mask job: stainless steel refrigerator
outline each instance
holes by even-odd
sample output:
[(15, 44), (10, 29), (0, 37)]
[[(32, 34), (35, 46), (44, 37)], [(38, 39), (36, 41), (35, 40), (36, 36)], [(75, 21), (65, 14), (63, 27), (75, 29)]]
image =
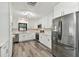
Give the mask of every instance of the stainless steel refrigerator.
[(76, 16), (75, 18), (76, 14), (75, 13), (71, 13), (71, 14), (64, 15), (60, 17), (53, 19), (52, 26), (52, 53), (54, 56), (61, 57), (72, 57), (76, 56), (76, 48), (77, 50), (76, 45)]
[(76, 12), (76, 56), (79, 57), (79, 12)]

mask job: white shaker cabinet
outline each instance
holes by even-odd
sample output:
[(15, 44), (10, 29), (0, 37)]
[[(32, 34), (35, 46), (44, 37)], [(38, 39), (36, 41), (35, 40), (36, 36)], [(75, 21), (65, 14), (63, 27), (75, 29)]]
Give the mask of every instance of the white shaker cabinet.
[(58, 4), (54, 7), (54, 18), (62, 16), (61, 15), (62, 10), (63, 12), (62, 5), (61, 3), (60, 3)]
[(20, 33), (19, 36), (19, 41), (24, 41), (31, 40), (35, 39), (35, 33)]
[(51, 36), (48, 35), (46, 36), (47, 40), (47, 48), (48, 46), (51, 50)]
[(47, 47), (51, 49), (51, 35), (47, 35), (44, 33), (40, 33), (39, 36), (39, 41)]
[(71, 2), (65, 3), (66, 2), (62, 3), (63, 7), (62, 6), (64, 14), (64, 15), (72, 13), (76, 11), (78, 11), (78, 2)]
[(45, 35), (42, 33), (40, 33), (39, 36), (39, 40), (43, 45), (47, 46), (46, 43), (47, 45), (47, 40)]
[(79, 2), (66, 2), (68, 3), (64, 2), (62, 2), (58, 4), (54, 7), (54, 18), (59, 17), (63, 15), (69, 14), (79, 10), (78, 3)]

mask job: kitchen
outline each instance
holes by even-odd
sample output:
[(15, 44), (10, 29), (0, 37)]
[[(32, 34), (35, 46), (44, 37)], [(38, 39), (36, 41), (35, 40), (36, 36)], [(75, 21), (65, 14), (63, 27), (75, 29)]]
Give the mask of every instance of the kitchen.
[[(0, 26), (2, 29), (0, 31), (1, 34), (0, 35), (3, 35), (0, 38), (0, 56), (3, 57), (79, 57), (79, 45), (78, 34), (79, 30), (78, 26), (79, 8), (79, 2), (8, 2), (2, 3), (1, 1), (0, 6), (1, 7), (3, 7), (0, 12), (1, 14), (2, 12), (1, 17), (3, 18), (0, 18), (1, 19)], [(3, 30), (8, 29), (5, 31)], [(5, 17), (2, 16), (5, 15)]]
[[(15, 8), (11, 10), (14, 10), (13, 19), (16, 19), (14, 20), (13, 21), (13, 25), (14, 29), (13, 27), (14, 35), (18, 33), (16, 32), (20, 33), (18, 35), (19, 39), (18, 37), (19, 42), (30, 41), (36, 40), (37, 41), (40, 40), (40, 42), (45, 44), (47, 47), (51, 48), (51, 26), (52, 22), (51, 24), (52, 14), (48, 13), (53, 10), (50, 10), (50, 9), (52, 5), (52, 2), (51, 4), (49, 3), (36, 3), (38, 4), (34, 6), (28, 5), (25, 4), (27, 3), (23, 3), (23, 6), (22, 3), (13, 3), (13, 8)], [(25, 28), (25, 29), (24, 30), (20, 30), (21, 28), (20, 27), (21, 24), (23, 23), (26, 23)], [(48, 8), (44, 6), (50, 6), (48, 12), (42, 9), (45, 7), (46, 10)], [(22, 10), (26, 10), (28, 7), (28, 11), (22, 11), (22, 13), (18, 11)], [(36, 38), (36, 34), (41, 38), (38, 38), (38, 40)], [(41, 20), (40, 18), (43, 18), (43, 15), (45, 19), (46, 18), (45, 20)], [(44, 21), (49, 19), (50, 17), (50, 20), (45, 22)], [(18, 7), (18, 4), (20, 6), (21, 4), (22, 7)], [(21, 20), (17, 19), (20, 18), (20, 17), (25, 17), (23, 18), (19, 19)], [(38, 7), (42, 8), (39, 10)], [(21, 14), (24, 12), (26, 14)], [(19, 27), (20, 29), (18, 29), (18, 25)], [(18, 13), (16, 13), (17, 10)], [(46, 41), (43, 40), (46, 39)], [(37, 13), (34, 13), (35, 12)], [(38, 19), (40, 20), (37, 20)], [(20, 22), (20, 25), (19, 24)], [(26, 28), (27, 27), (27, 30)], [(26, 29), (26, 32), (25, 30)], [(18, 30), (20, 31), (17, 31)]]

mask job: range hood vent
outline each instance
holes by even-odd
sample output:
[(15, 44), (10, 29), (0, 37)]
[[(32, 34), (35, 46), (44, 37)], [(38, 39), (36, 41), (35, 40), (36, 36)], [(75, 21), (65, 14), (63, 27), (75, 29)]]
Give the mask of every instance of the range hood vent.
[(35, 6), (37, 2), (27, 2), (28, 5)]

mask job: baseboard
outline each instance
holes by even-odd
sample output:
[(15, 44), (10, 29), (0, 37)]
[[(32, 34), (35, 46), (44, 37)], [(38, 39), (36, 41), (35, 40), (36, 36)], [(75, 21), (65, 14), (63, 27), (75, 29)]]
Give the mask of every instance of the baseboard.
[(20, 41), (17, 43), (24, 42), (35, 41), (36, 41), (36, 39), (32, 39), (32, 40)]

